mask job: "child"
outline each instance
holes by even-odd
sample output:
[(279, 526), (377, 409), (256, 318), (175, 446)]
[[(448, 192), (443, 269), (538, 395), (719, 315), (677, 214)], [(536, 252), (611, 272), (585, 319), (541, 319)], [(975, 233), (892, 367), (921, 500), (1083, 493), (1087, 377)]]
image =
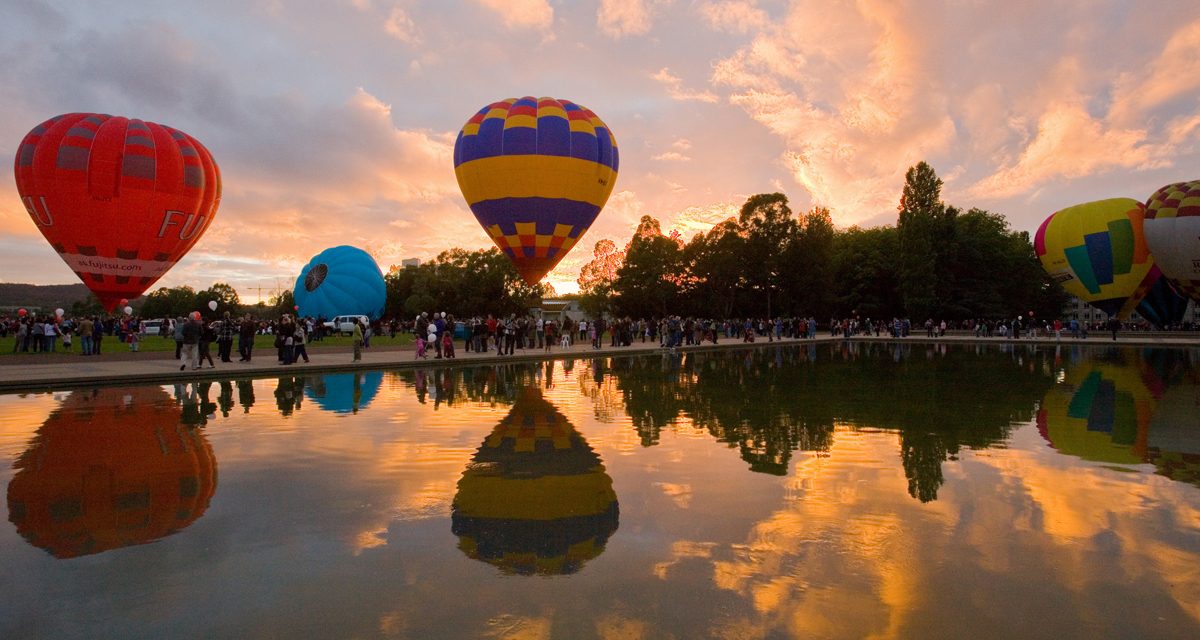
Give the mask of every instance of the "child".
[(426, 341), (422, 336), (418, 335), (415, 342), (416, 347), (416, 351), (415, 358), (427, 359), (426, 348)]
[(445, 358), (455, 358), (455, 355), (453, 339), (453, 333), (452, 329), (448, 328), (443, 332), (442, 341), (442, 353)]

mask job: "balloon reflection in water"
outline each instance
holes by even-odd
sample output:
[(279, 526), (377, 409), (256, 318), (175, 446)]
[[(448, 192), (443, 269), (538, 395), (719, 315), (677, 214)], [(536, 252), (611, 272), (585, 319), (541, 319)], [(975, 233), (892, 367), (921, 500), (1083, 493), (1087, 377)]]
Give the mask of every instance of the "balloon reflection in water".
[(365, 409), (374, 398), (382, 384), (383, 371), (371, 371), (363, 373), (355, 373), (333, 374), (310, 378), (304, 393), (323, 409), (336, 413), (356, 413), (361, 409)]
[(452, 532), (460, 538), (459, 548), (472, 558), (494, 564), (506, 573), (525, 575), (552, 575), (576, 573), (586, 561), (599, 555), (618, 526), (618, 503), (611, 481), (599, 457), (561, 413), (534, 387), (525, 387), (514, 406), (477, 451), (459, 483), (452, 509)]
[(182, 425), (180, 410), (164, 390), (153, 387), (75, 391), (50, 416), (15, 464), (16, 472), (8, 487), (9, 517), (25, 540), (59, 558), (71, 558), (154, 541), (183, 529), (203, 515), (216, 488), (216, 459), (202, 432)]
[(1036, 417), (1039, 431), (1053, 447), (1062, 453), (1096, 462), (1126, 464), (1154, 463), (1161, 475), (1200, 485), (1200, 436), (1195, 417), (1200, 406), (1200, 384), (1186, 352), (1169, 350), (1141, 355), (1132, 350), (1125, 351), (1111, 350), (1098, 357), (1084, 355), (1066, 368), (1065, 381), (1049, 390)]

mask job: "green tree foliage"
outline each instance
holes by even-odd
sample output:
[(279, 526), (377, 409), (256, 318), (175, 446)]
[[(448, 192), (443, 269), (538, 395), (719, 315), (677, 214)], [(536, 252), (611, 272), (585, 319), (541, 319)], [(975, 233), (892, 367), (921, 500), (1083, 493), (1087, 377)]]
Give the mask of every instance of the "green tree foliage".
[(782, 309), (805, 315), (826, 318), (838, 313), (834, 272), (836, 232), (830, 211), (822, 207), (814, 207), (799, 220), (795, 237), (782, 248)]
[(773, 303), (783, 289), (784, 271), (784, 260), (788, 246), (796, 242), (797, 223), (789, 206), (787, 197), (780, 193), (752, 195), (741, 209), (738, 220), (745, 233), (743, 260), (749, 265), (744, 271), (746, 286), (756, 294), (750, 301), (762, 301), (754, 310), (757, 315), (773, 316), (781, 308)]
[(523, 312), (539, 304), (542, 298), (552, 290), (543, 285), (529, 286), (519, 275), (509, 259), (496, 248), (472, 251), (456, 248), (443, 252), (431, 261), (417, 266), (390, 271), (385, 277), (388, 295), (386, 314), (410, 319), (421, 312), (432, 313), (446, 312), (461, 317), (490, 314), (500, 316)]
[(89, 294), (83, 299), (73, 302), (68, 312), (70, 317), (76, 317), (104, 315), (105, 311), (97, 298), (94, 294)]
[[(1032, 310), (1041, 318), (1059, 316), (1067, 298), (1061, 288), (1046, 277), (1035, 256), (1027, 233), (1012, 231), (1003, 216), (974, 208), (965, 212), (941, 202), (941, 180), (924, 161), (908, 170), (902, 192), (898, 225), (892, 227), (835, 229), (830, 210), (816, 206), (797, 219), (782, 193), (761, 194), (749, 197), (739, 214), (692, 238), (685, 246), (663, 233), (659, 220), (647, 215), (640, 221), (611, 282), (603, 267), (617, 245), (608, 241), (598, 242), (595, 257), (579, 275), (585, 301), (593, 291), (589, 312), (613, 311), (619, 315), (651, 318), (669, 314), (730, 318), (765, 315), (870, 318), (874, 320), (907, 317), (918, 324), (926, 320), (1003, 319)], [(594, 302), (597, 295), (605, 298), (604, 303)]]
[(899, 280), (902, 299), (907, 313), (919, 321), (936, 314), (943, 302), (939, 297), (938, 286), (944, 254), (953, 249), (945, 246), (953, 240), (945, 235), (947, 229), (943, 224), (948, 216), (946, 207), (940, 198), (942, 181), (928, 164), (922, 161), (907, 171), (899, 208), (898, 230), (899, 234)]
[(295, 314), (295, 303), (294, 294), (291, 289), (284, 289), (276, 295), (271, 297), (268, 304), (269, 314), (273, 317), (279, 317), (285, 314)]
[[(215, 313), (220, 315), (227, 311), (234, 315), (240, 314), (241, 308), (240, 299), (235, 289), (227, 283), (214, 283), (210, 288), (196, 292), (193, 308), (205, 314)], [(215, 301), (219, 304), (216, 312), (209, 312), (209, 301)]]
[(745, 287), (743, 268), (745, 243), (742, 228), (737, 219), (731, 218), (713, 227), (707, 234), (698, 234), (683, 249), (683, 261), (691, 277), (686, 282), (686, 299), (691, 303), (686, 312), (697, 315), (710, 315), (714, 312), (720, 317), (733, 317), (738, 299), (738, 295)]
[(162, 287), (152, 292), (146, 296), (140, 311), (140, 316), (148, 318), (182, 317), (196, 309), (196, 291), (189, 286), (185, 285), (171, 288)]
[(580, 290), (580, 303), (582, 308), (592, 316), (598, 316), (610, 312), (613, 292), (612, 286), (618, 271), (624, 262), (626, 252), (618, 249), (614, 241), (603, 239), (594, 244), (593, 259), (584, 265), (577, 280)]
[(898, 251), (897, 229), (893, 227), (882, 227), (866, 229), (853, 227), (836, 235), (834, 253), (835, 305), (841, 315), (857, 315), (863, 318), (886, 319), (902, 315), (896, 258)]
[(683, 261), (681, 247), (676, 240), (662, 235), (659, 221), (649, 216), (644, 216), (626, 252), (624, 262), (618, 270), (613, 287), (615, 307), (620, 314), (635, 317), (659, 317), (675, 312)]

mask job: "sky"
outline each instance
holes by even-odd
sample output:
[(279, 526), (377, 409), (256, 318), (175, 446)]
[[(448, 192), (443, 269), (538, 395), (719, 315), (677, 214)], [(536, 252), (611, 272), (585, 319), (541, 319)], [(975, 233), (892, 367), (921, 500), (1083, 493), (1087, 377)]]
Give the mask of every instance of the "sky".
[[(13, 158), (21, 138), (42, 120), (66, 112), (103, 112), (171, 125), (201, 140), (221, 166), (224, 194), (215, 220), (194, 248), (154, 286), (232, 284), (246, 301), (292, 285), (303, 264), (325, 247), (348, 243), (368, 250), (385, 269), (407, 257), (426, 260), (451, 247), (481, 249), (492, 245), (461, 198), (452, 165), (453, 140), (466, 120), (487, 103), (524, 95), (562, 97), (590, 108), (611, 127), (621, 151), (620, 173), (609, 202), (583, 240), (545, 280), (568, 293), (596, 241), (607, 238), (624, 245), (642, 215), (652, 215), (687, 238), (728, 217), (753, 193), (783, 192), (796, 212), (828, 206), (838, 227), (893, 225), (906, 170), (924, 159), (939, 173), (946, 203), (1004, 214), (1014, 230), (1034, 231), (1045, 217), (1066, 206), (1113, 196), (1144, 200), (1162, 184), (1200, 178), (1200, 17), (1192, 0), (941, 0), (441, 0), (200, 0), (179, 2), (0, 0), (0, 158)], [(0, 281), (58, 285), (78, 280), (44, 240), (17, 196), (10, 159), (0, 165)]]

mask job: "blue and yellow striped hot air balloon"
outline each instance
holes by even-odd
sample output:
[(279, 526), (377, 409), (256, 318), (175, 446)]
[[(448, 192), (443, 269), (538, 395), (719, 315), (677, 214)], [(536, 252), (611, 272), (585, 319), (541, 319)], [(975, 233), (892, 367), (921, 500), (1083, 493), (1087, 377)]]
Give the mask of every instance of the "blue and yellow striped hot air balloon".
[(613, 190), (618, 170), (617, 142), (608, 128), (592, 111), (564, 99), (523, 97), (493, 103), (478, 111), (463, 127), (455, 144), (454, 159), (456, 175), (467, 204), (495, 244), (511, 259), (524, 280), (533, 286), (555, 267), (592, 224)]

